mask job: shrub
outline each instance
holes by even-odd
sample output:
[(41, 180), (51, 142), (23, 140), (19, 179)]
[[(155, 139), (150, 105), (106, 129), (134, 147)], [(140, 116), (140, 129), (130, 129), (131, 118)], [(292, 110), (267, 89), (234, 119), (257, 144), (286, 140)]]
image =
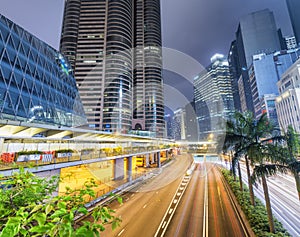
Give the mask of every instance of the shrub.
[(274, 219), (276, 234), (270, 233), (269, 228), (268, 218), (266, 209), (263, 203), (259, 199), (255, 197), (256, 206), (255, 207), (251, 205), (249, 191), (245, 184), (243, 185), (244, 189), (243, 192), (240, 191), (239, 186), (239, 181), (235, 182), (233, 177), (228, 170), (223, 169), (222, 172), (223, 175), (230, 187), (236, 197), (237, 200), (248, 220), (251, 227), (253, 231), (257, 237), (266, 237), (268, 236), (272, 237), (291, 236), (283, 227), (281, 223), (275, 218)]
[(43, 153), (42, 151), (35, 150), (31, 150), (33, 151), (21, 151), (17, 152), (17, 156), (26, 155), (40, 154), (44, 154)]
[[(84, 215), (89, 213), (85, 205), (85, 200), (90, 197), (95, 197), (95, 193), (92, 188), (97, 184), (92, 180), (87, 181), (82, 189), (75, 189), (67, 188), (66, 196), (57, 196), (53, 197), (52, 194), (56, 189), (59, 181), (58, 177), (53, 177), (50, 179), (40, 178), (29, 172), (24, 170), (24, 168), (20, 168), (19, 172), (15, 172), (6, 183), (10, 187), (1, 189), (0, 190), (0, 237), (27, 236), (69, 237), (90, 236), (92, 237), (100, 235), (100, 232), (104, 230), (106, 225), (109, 224), (114, 228), (118, 226), (120, 222), (119, 218), (113, 215), (114, 211), (107, 207), (101, 206), (96, 207), (88, 221), (81, 223), (75, 223), (75, 217), (80, 213)], [(121, 202), (120, 197), (117, 201)]]

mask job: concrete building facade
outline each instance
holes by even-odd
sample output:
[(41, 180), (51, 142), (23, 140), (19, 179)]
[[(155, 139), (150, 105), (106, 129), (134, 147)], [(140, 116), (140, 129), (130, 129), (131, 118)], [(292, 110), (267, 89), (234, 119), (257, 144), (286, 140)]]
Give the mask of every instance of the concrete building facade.
[(276, 106), (278, 118), (279, 125), (283, 131), (287, 131), (288, 126), (292, 126), (297, 133), (300, 133), (300, 58), (283, 74), (280, 80), (277, 84), (280, 94), (276, 99)]

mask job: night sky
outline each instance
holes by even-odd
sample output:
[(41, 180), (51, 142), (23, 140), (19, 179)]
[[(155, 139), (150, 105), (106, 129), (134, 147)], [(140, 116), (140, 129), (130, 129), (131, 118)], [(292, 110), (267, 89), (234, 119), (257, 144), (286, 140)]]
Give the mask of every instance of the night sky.
[[(234, 37), (240, 17), (252, 12), (268, 8), (274, 12), (278, 28), (281, 27), (284, 35), (291, 35), (291, 28), (287, 12), (286, 4), (284, 0), (180, 0), (161, 0), (162, 10), (162, 26), (163, 46), (176, 50), (185, 55), (188, 60), (182, 59), (187, 63), (193, 58), (199, 63), (199, 67), (194, 67), (190, 71), (190, 75), (185, 75), (185, 79), (176, 75), (181, 73), (179, 68), (170, 73), (165, 73), (165, 82), (178, 90), (178, 94), (183, 94), (188, 100), (192, 99), (192, 84), (193, 76), (199, 72), (199, 68), (208, 65), (212, 54), (219, 53), (227, 54), (230, 44)], [(63, 11), (63, 0), (0, 0), (0, 13), (7, 17), (58, 50)], [(176, 105), (168, 106), (174, 109), (177, 105), (180, 106), (180, 101)], [(166, 100), (170, 102), (171, 98), (166, 94)]]

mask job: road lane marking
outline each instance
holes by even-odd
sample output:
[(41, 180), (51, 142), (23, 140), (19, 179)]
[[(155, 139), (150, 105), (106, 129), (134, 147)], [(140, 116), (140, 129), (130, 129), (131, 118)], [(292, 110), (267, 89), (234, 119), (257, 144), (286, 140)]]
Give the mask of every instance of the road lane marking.
[(205, 184), (204, 188), (205, 186), (204, 195), (204, 208), (203, 215), (204, 213), (203, 220), (203, 237), (208, 237), (208, 183), (207, 178), (206, 165), (205, 167)]
[(118, 235), (119, 236), (123, 235), (122, 234), (125, 230), (126, 229), (122, 229)]
[[(170, 222), (181, 199), (184, 193), (188, 183), (189, 183), (190, 179), (189, 178), (186, 182), (184, 179), (184, 176), (181, 181), (181, 183), (174, 194), (173, 199), (170, 204), (166, 211), (164, 216), (154, 236), (155, 237), (163, 237)], [(182, 192), (178, 192), (181, 186), (185, 186)], [(178, 199), (175, 199), (176, 198)], [(171, 209), (173, 210), (170, 210)]]

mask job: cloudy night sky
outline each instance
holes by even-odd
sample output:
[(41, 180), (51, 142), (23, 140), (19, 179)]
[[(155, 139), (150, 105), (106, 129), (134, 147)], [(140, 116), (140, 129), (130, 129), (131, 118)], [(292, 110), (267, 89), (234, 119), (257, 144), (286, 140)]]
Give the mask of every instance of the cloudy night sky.
[[(177, 50), (194, 59), (204, 66), (209, 64), (210, 58), (213, 54), (218, 53), (227, 54), (230, 44), (234, 37), (240, 17), (252, 12), (268, 8), (274, 12), (275, 18), (277, 23), (277, 27), (282, 29), (284, 36), (292, 34), (290, 23), (288, 16), (286, 4), (284, 0), (226, 0), (161, 0), (162, 22), (162, 30), (163, 46)], [(64, 0), (1, 0), (0, 13), (7, 17), (41, 39), (58, 50), (60, 37)], [(191, 84), (185, 83), (173, 74), (165, 74), (165, 81), (176, 81), (179, 88), (188, 87), (185, 89), (192, 89)]]

